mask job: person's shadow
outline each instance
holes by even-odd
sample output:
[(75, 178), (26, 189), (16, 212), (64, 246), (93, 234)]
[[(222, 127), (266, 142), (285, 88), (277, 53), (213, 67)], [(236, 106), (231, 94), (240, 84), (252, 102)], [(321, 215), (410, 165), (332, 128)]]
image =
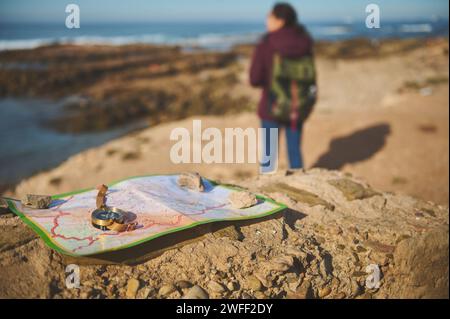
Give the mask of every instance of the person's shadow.
[(371, 157), (380, 150), (385, 145), (387, 137), (391, 132), (390, 124), (385, 123), (380, 124), (356, 131), (349, 135), (342, 137), (335, 138), (330, 142), (329, 149), (323, 154), (319, 158), (312, 167), (317, 167), (337, 170), (341, 168), (346, 164), (353, 163), (365, 160)]

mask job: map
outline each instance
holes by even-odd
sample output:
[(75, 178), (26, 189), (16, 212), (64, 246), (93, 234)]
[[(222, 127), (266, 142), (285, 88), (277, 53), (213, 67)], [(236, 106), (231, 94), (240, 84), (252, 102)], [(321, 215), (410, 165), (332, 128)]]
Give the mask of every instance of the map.
[(283, 210), (285, 206), (258, 195), (258, 203), (250, 208), (242, 209), (233, 209), (227, 200), (230, 193), (237, 191), (229, 187), (215, 184), (203, 178), (205, 192), (198, 192), (180, 187), (177, 183), (178, 175), (162, 175), (156, 176), (135, 177), (110, 185), (107, 194), (107, 205), (117, 207), (127, 212), (134, 220), (137, 225), (134, 230), (125, 232), (103, 231), (91, 226), (91, 213), (96, 207), (97, 190), (95, 189), (54, 196), (49, 209), (34, 209), (23, 206), (20, 201), (8, 200), (10, 208), (41, 236), (50, 247), (64, 254), (75, 256), (86, 256), (128, 248), (164, 235), (211, 222), (241, 220), (262, 217)]

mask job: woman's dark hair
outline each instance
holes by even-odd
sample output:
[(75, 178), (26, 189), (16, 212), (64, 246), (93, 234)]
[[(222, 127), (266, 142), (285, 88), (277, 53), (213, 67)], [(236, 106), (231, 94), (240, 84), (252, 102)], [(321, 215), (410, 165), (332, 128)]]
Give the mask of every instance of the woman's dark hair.
[(297, 29), (297, 30), (300, 34), (309, 35), (306, 29), (303, 25), (299, 23), (298, 18), (297, 12), (296, 11), (292, 5), (288, 3), (279, 3), (275, 4), (272, 10), (272, 14), (277, 18), (284, 21), (286, 27), (293, 27)]

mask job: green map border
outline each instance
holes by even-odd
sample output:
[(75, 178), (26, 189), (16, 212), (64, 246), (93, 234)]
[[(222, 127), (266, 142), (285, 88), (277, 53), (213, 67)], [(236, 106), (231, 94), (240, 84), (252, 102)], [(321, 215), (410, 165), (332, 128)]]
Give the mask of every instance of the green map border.
[[(261, 200), (263, 200), (278, 206), (278, 207), (268, 212), (261, 214), (248, 217), (242, 217), (219, 219), (211, 219), (203, 221), (199, 221), (185, 226), (174, 228), (125, 245), (90, 254), (75, 254), (67, 250), (61, 246), (49, 236), (47, 231), (30, 219), (16, 207), (14, 201), (10, 199), (6, 199), (9, 209), (22, 219), (21, 220), (35, 231), (44, 241), (49, 247), (62, 254), (74, 257), (87, 257), (96, 255), (130, 248), (163, 236), (202, 225), (216, 222), (235, 221), (250, 220), (265, 217), (274, 214), (287, 208), (285, 204), (277, 202), (267, 197), (257, 194), (256, 197)], [(154, 175), (144, 175), (131, 177), (119, 180), (118, 180), (107, 185), (110, 187), (122, 182), (140, 178), (164, 176), (173, 176), (179, 174), (171, 174), (163, 175), (156, 174)], [(58, 199), (91, 191), (96, 188), (87, 188), (76, 191), (64, 193), (52, 196), (52, 199)], [(241, 188), (234, 186), (221, 184), (209, 179), (203, 178), (215, 186), (219, 186), (234, 190), (240, 190)]]

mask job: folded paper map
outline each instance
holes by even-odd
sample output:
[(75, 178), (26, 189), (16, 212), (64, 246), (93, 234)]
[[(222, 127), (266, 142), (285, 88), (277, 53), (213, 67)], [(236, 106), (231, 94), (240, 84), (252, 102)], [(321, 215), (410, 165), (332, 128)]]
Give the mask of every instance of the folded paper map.
[(97, 189), (86, 190), (54, 196), (49, 209), (34, 209), (23, 206), (20, 201), (8, 200), (9, 208), (41, 236), (50, 247), (64, 254), (74, 256), (87, 256), (129, 248), (165, 235), (197, 226), (203, 224), (220, 221), (233, 221), (258, 218), (275, 213), (286, 207), (262, 196), (258, 196), (258, 203), (250, 208), (242, 209), (233, 209), (228, 200), (230, 193), (237, 190), (205, 180), (205, 192), (198, 192), (180, 187), (177, 183), (178, 175), (166, 175), (162, 176), (149, 176), (132, 178), (109, 185), (107, 196), (107, 205), (117, 207), (127, 212), (137, 225), (135, 230), (125, 232), (103, 231), (91, 226), (91, 213), (96, 207)]

